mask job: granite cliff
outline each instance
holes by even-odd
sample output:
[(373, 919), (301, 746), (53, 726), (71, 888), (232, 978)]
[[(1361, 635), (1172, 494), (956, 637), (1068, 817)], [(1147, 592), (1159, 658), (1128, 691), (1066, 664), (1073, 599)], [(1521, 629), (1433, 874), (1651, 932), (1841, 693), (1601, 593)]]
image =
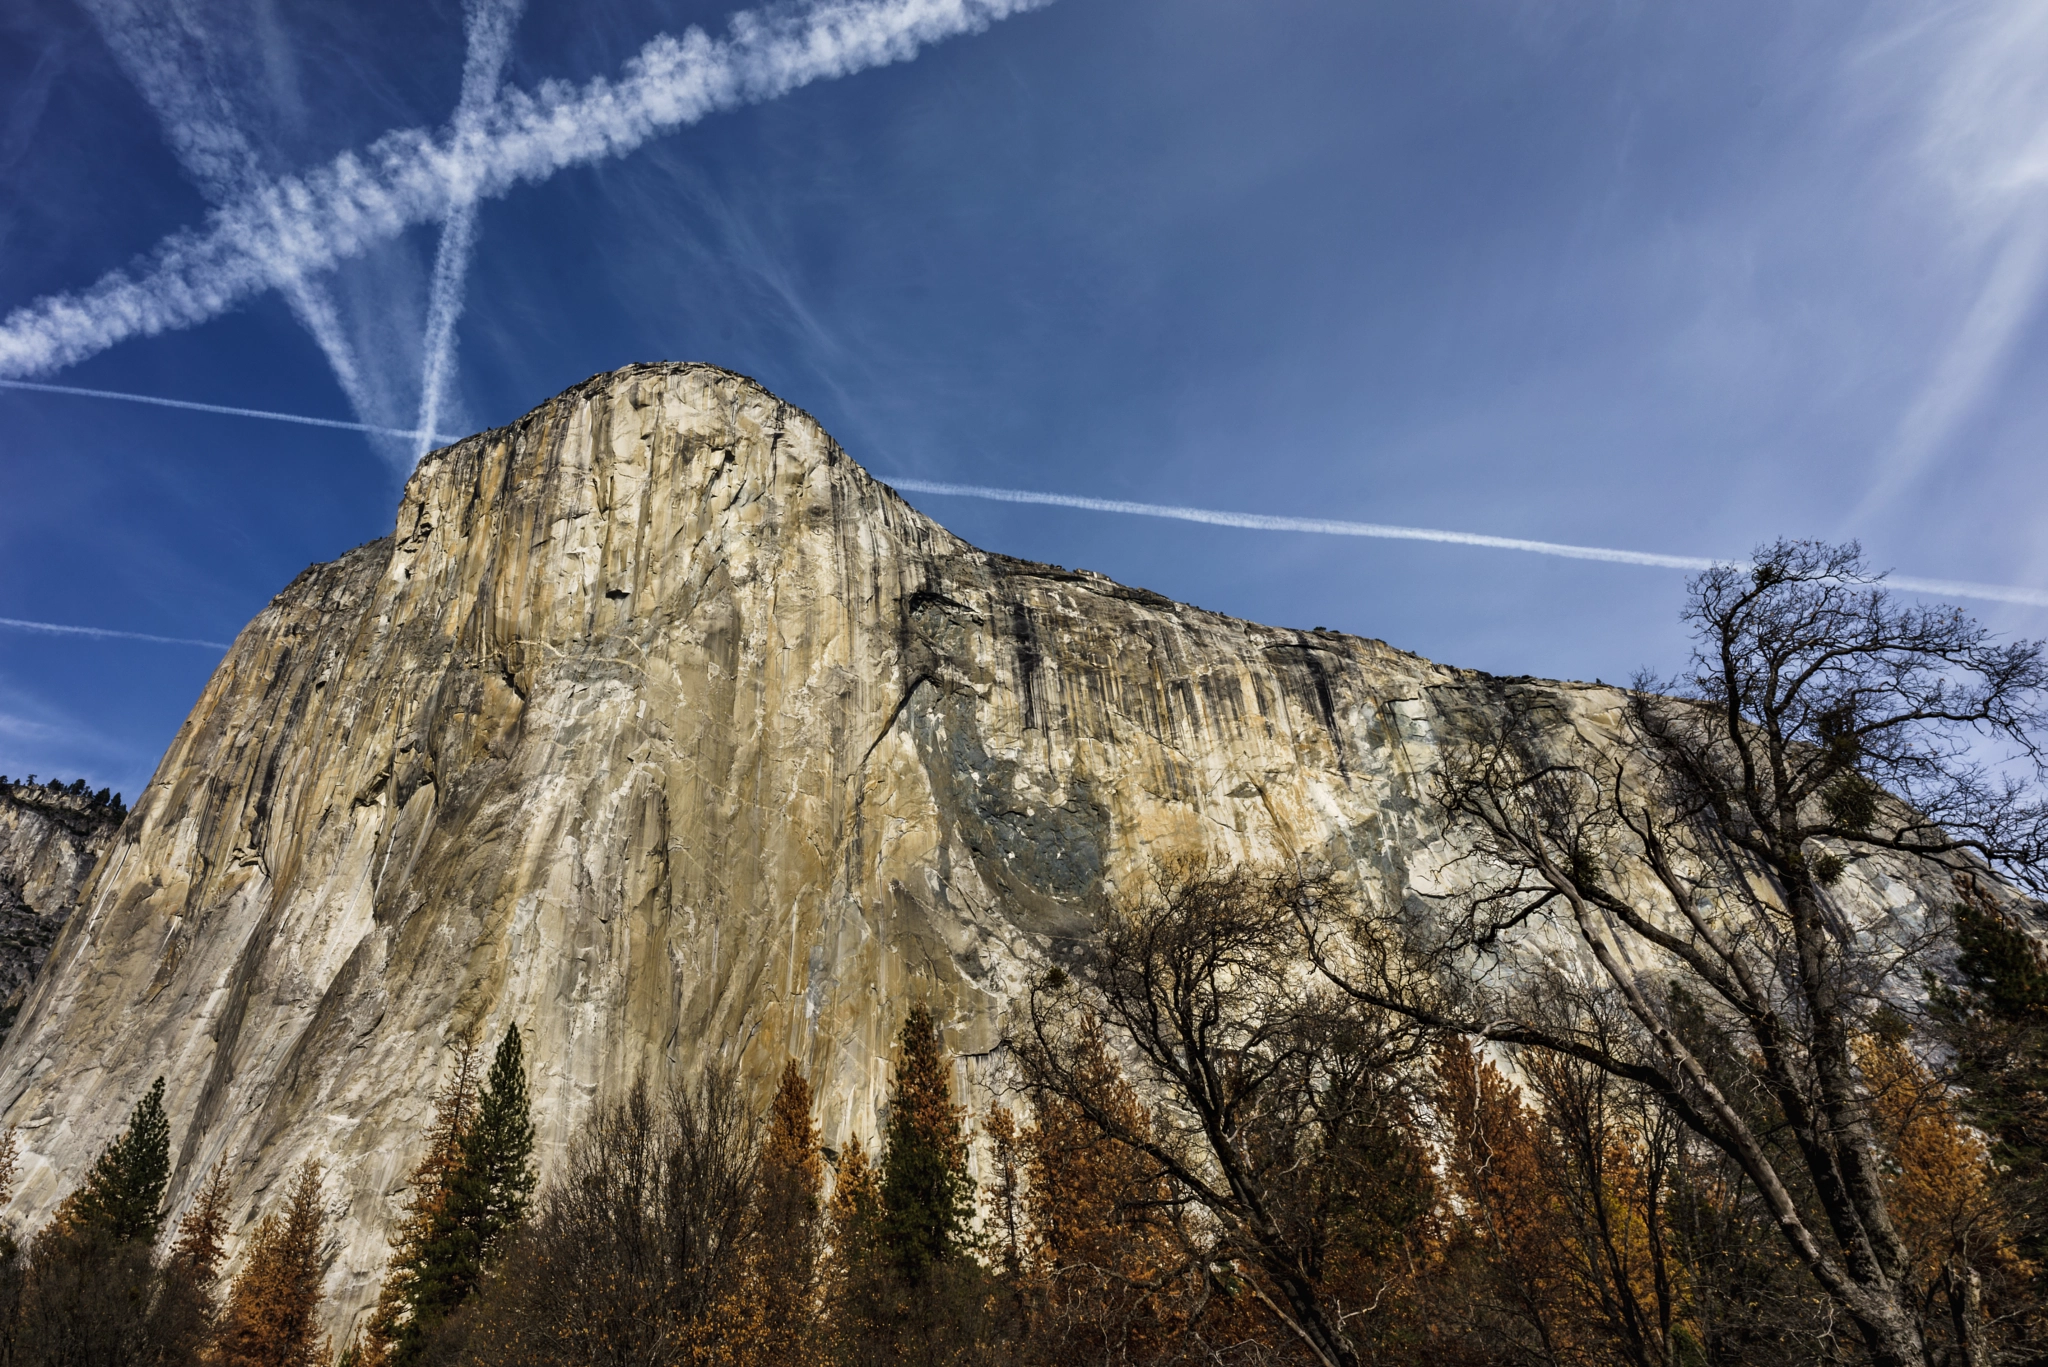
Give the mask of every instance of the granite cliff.
[(304, 572), (241, 632), (86, 888), (0, 1057), (0, 1105), (25, 1147), (16, 1223), (40, 1220), (161, 1074), (174, 1127), (174, 1210), (216, 1162), (227, 1162), (245, 1219), (305, 1156), (325, 1161), (343, 1243), (328, 1286), (344, 1318), (372, 1296), (430, 1098), (458, 1031), (526, 1030), (543, 1163), (553, 1162), (590, 1106), (633, 1081), (683, 1078), (717, 1052), (764, 1079), (793, 1054), (817, 1086), (827, 1144), (873, 1135), (892, 1033), (913, 1001), (933, 1006), (970, 1084), (1024, 978), (1086, 938), (1105, 903), (1171, 853), (1265, 860), (1302, 854), (1356, 872), (1397, 903), (1427, 891), (1445, 848), (1425, 797), (1436, 729), (1450, 712), (1529, 687), (1597, 730), (1621, 701), (1607, 688), (1504, 681), (1441, 667), (1372, 640), (1250, 625), (1080, 572), (979, 551), (919, 514), (848, 458), (812, 420), (743, 377), (702, 365), (654, 365), (593, 378), (518, 421), (428, 456), (405, 489), (393, 535)]
[(72, 786), (0, 779), (0, 1036), (4, 1034), (18, 1013), (29, 986), (77, 902), (82, 885), (111, 842), (125, 812), (117, 799), (85, 794), (82, 782)]

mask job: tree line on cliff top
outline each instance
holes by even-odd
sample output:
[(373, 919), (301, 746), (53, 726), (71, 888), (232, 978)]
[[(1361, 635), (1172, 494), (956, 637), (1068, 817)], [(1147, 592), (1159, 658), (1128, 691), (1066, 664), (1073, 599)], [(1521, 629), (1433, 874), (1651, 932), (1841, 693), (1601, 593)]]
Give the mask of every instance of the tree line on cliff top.
[(68, 785), (55, 778), (39, 784), (32, 773), (18, 782), (0, 773), (0, 791), (19, 800), (34, 804), (46, 794), (55, 799), (71, 799), (89, 813), (97, 815), (103, 813), (117, 822), (124, 818), (127, 810), (122, 795), (104, 787), (96, 792), (89, 792), (84, 779), (75, 779)]
[[(1437, 803), (1465, 841), (1424, 909), (1327, 870), (1169, 866), (1115, 909), (1071, 969), (1045, 971), (1017, 1004), (996, 1104), (975, 1115), (958, 1105), (938, 1022), (910, 1009), (880, 1134), (825, 1148), (806, 1077), (790, 1062), (764, 1115), (732, 1072), (714, 1064), (684, 1090), (633, 1089), (586, 1119), (548, 1186), (536, 1188), (520, 1037), (508, 1031), (485, 1077), (473, 1046), (458, 1046), (425, 1135), (379, 1302), (337, 1357), (370, 1364), (1377, 1363), (1691, 1365), (1805, 1362), (1957, 1367), (2048, 1361), (2048, 965), (2028, 924), (2046, 880), (2038, 741), (2048, 674), (2038, 643), (2001, 643), (1956, 611), (1900, 605), (1846, 548), (1787, 542), (1694, 580), (1688, 616), (1700, 642), (1689, 674), (1563, 705), (1553, 690), (1465, 682), (1439, 699)], [(323, 1174), (311, 1165), (275, 1197), (222, 1286), (230, 1193), (216, 1173), (160, 1247), (169, 1142), (159, 1086), (45, 1230), (0, 1255), (0, 1362), (316, 1363), (336, 1354), (319, 1336)]]

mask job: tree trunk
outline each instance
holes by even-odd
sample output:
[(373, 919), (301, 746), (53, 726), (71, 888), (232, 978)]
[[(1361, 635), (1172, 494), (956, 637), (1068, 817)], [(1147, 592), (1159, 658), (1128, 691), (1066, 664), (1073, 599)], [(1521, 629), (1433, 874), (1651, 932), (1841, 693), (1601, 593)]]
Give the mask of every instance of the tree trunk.
[(1952, 1259), (1945, 1270), (1951, 1318), (1959, 1356), (1963, 1367), (1989, 1367), (1991, 1359), (1983, 1331), (1980, 1275), (1957, 1257)]
[(1857, 1322), (1872, 1356), (1874, 1367), (1929, 1367), (1929, 1358), (1915, 1319), (1896, 1297), (1874, 1288), (1866, 1288), (1861, 1303), (1847, 1307)]

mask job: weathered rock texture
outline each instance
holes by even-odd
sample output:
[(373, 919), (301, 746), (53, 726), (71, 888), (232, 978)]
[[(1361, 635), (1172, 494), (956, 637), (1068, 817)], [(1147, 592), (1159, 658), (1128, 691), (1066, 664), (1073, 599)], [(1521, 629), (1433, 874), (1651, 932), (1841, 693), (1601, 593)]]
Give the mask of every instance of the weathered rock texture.
[(123, 811), (79, 793), (39, 784), (0, 782), (0, 1035), (4, 1035), (19, 1010), (26, 991), (77, 902), (82, 885), (118, 830)]
[[(705, 366), (637, 366), (587, 382), (517, 422), (429, 456), (406, 488), (393, 536), (306, 571), (242, 631), (86, 891), (0, 1060), (0, 1103), (25, 1140), (18, 1224), (41, 1219), (161, 1073), (175, 1127), (176, 1201), (225, 1159), (245, 1217), (309, 1154), (327, 1163), (344, 1246), (328, 1288), (346, 1313), (370, 1297), (451, 1036), (525, 1028), (544, 1162), (594, 1103), (644, 1075), (659, 1085), (725, 1053), (762, 1078), (794, 1054), (818, 1086), (827, 1142), (872, 1135), (893, 1033), (913, 1001), (932, 1003), (971, 1073), (1025, 976), (1087, 935), (1105, 901), (1173, 853), (1265, 859), (1304, 853), (1355, 870), (1397, 902), (1428, 888), (1438, 843), (1421, 787), (1438, 718), (1515, 685), (1443, 668), (1370, 640), (1249, 625), (1083, 573), (977, 551), (914, 511), (845, 456), (811, 419), (739, 376)], [(1606, 689), (1541, 685), (1591, 726), (1620, 702)]]

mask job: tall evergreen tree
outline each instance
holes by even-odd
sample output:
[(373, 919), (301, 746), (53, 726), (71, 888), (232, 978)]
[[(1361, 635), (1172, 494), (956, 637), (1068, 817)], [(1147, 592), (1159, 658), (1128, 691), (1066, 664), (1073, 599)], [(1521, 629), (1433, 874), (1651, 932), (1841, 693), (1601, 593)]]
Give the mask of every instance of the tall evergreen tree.
[(158, 1271), (156, 1288), (150, 1304), (147, 1337), (153, 1351), (147, 1361), (154, 1367), (199, 1362), (214, 1336), (219, 1309), (216, 1296), (230, 1217), (231, 1191), (223, 1166), (216, 1166), (180, 1220), (170, 1249)]
[(156, 1292), (157, 1268), (151, 1251), (161, 1226), (163, 1199), (168, 1180), (169, 1132), (162, 1105), (164, 1082), (160, 1078), (133, 1111), (127, 1129), (103, 1151), (81, 1185), (64, 1200), (48, 1225), (32, 1238), (25, 1259), (9, 1259), (4, 1289), (13, 1343), (0, 1343), (12, 1362), (77, 1367), (133, 1367), (161, 1359), (151, 1338), (150, 1308)]
[(913, 1007), (898, 1037), (901, 1053), (886, 1133), (883, 1165), (881, 1239), (901, 1275), (910, 1282), (920, 1282), (933, 1264), (947, 1260), (965, 1245), (972, 1210), (973, 1184), (967, 1170), (967, 1148), (962, 1109), (952, 1104), (947, 1065), (934, 1021), (925, 1006)]
[(761, 1158), (765, 1203), (786, 1208), (777, 1212), (789, 1221), (810, 1219), (818, 1215), (823, 1179), (823, 1167), (816, 1127), (812, 1117), (813, 1096), (807, 1081), (793, 1058), (787, 1061), (771, 1106), (768, 1134)]
[(452, 1309), (471, 1294), (503, 1244), (504, 1236), (524, 1219), (538, 1178), (532, 1160), (535, 1138), (518, 1027), (508, 1025), (479, 1098), (475, 1120), (461, 1138), (459, 1162), (444, 1215), (445, 1241), (439, 1298), (445, 1309)]
[(795, 1364), (815, 1357), (815, 1335), (810, 1332), (819, 1315), (819, 1258), (821, 1250), (823, 1165), (817, 1131), (812, 1116), (813, 1095), (807, 1081), (792, 1058), (786, 1063), (770, 1111), (767, 1135), (761, 1151), (757, 1177), (755, 1235), (751, 1280), (757, 1285), (762, 1332), (752, 1335), (755, 1360)]
[(477, 1049), (473, 1036), (457, 1040), (453, 1071), (436, 1098), (434, 1118), (427, 1133), (426, 1151), (412, 1174), (405, 1215), (395, 1235), (389, 1267), (357, 1359), (366, 1367), (415, 1361), (423, 1347), (438, 1304), (438, 1271), (445, 1257), (441, 1242), (446, 1230), (446, 1212), (462, 1158), (464, 1139), (473, 1121), (477, 1102)]
[(792, 1058), (787, 1062), (771, 1106), (767, 1135), (760, 1154), (757, 1228), (764, 1257), (774, 1279), (795, 1295), (812, 1286), (821, 1232), (823, 1164), (817, 1130), (812, 1118), (813, 1096), (807, 1081)]
[(832, 1194), (827, 1209), (828, 1256), (825, 1267), (828, 1311), (824, 1318), (834, 1350), (833, 1359), (847, 1367), (866, 1367), (867, 1363), (887, 1361), (885, 1350), (891, 1327), (894, 1274), (881, 1243), (882, 1201), (878, 1172), (858, 1136), (852, 1136), (838, 1159)]
[(371, 1360), (402, 1364), (417, 1361), (437, 1326), (472, 1295), (511, 1231), (526, 1215), (537, 1179), (532, 1159), (535, 1136), (517, 1026), (507, 1028), (481, 1091), (476, 1086), (474, 1045), (462, 1044), (455, 1077), (441, 1099), (427, 1157), (415, 1176), (415, 1195), (371, 1329)]
[(132, 1112), (128, 1127), (97, 1159), (80, 1189), (66, 1202), (59, 1219), (89, 1227), (112, 1243), (154, 1245), (164, 1219), (163, 1202), (169, 1176), (169, 1124), (163, 1108), (164, 1079), (160, 1077)]

